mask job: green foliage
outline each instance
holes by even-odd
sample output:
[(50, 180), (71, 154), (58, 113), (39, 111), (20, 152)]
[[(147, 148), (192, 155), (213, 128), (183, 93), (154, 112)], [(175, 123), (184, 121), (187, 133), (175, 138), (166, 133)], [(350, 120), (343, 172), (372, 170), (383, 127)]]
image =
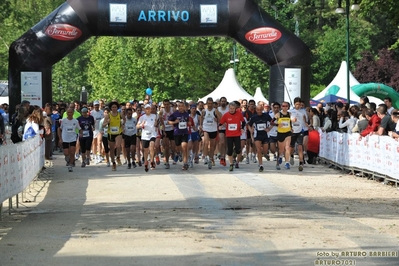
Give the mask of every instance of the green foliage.
[[(152, 88), (155, 101), (159, 101), (165, 98), (178, 99), (196, 99), (209, 93), (219, 84), (226, 70), (231, 67), (233, 43), (231, 39), (218, 37), (186, 38), (142, 38), (120, 37), (94, 37), (75, 50), (53, 67), (53, 99), (71, 101), (79, 98), (82, 85), (89, 91), (90, 100), (105, 98), (109, 100), (116, 98), (122, 101), (143, 98), (147, 87)], [(310, 48), (313, 54), (312, 65), (311, 97), (331, 82), (342, 60), (346, 60), (346, 35), (345, 16), (335, 14), (337, 0), (256, 0), (260, 7), (291, 31), (298, 33), (300, 37)], [(367, 51), (377, 58), (379, 50), (389, 47), (394, 50), (399, 47), (399, 12), (399, 0), (362, 0), (359, 11), (350, 11), (350, 63), (352, 72), (357, 62), (361, 61), (363, 52)], [(0, 79), (8, 79), (8, 47), (24, 33), (65, 1), (63, 0), (28, 0), (24, 1), (2, 0), (0, 6)], [(237, 43), (237, 53), (239, 60), (237, 66), (237, 78), (244, 89), (253, 94), (256, 87), (261, 87), (263, 91), (267, 91), (269, 86), (269, 67)]]

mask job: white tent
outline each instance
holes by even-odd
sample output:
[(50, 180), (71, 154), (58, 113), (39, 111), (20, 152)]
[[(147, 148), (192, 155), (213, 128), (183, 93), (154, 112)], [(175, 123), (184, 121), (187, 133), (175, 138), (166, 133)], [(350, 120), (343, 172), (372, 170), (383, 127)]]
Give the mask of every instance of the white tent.
[(256, 103), (260, 102), (258, 101), (263, 101), (265, 103), (269, 103), (269, 102), (264, 96), (262, 92), (260, 87), (257, 87), (255, 93), (253, 97)]
[[(347, 84), (347, 65), (346, 61), (342, 61), (340, 68), (338, 72), (332, 82), (321, 92), (312, 99), (317, 100), (327, 95), (333, 94), (340, 97), (348, 99)], [(352, 74), (353, 73), (349, 72), (349, 81), (350, 87), (360, 84)], [(351, 88), (350, 95), (350, 100), (358, 102), (360, 101), (360, 96), (356, 95)], [(379, 99), (374, 97), (366, 96), (369, 98), (370, 102), (375, 102), (377, 105), (383, 102)]]
[(222, 80), (216, 89), (209, 94), (198, 100), (201, 101), (205, 102), (208, 97), (212, 97), (213, 99), (214, 100), (219, 99), (224, 96), (227, 100), (229, 102), (241, 99), (253, 99), (253, 96), (246, 92), (241, 86), (237, 80), (236, 76), (234, 72), (234, 69), (231, 68), (226, 71), (224, 76)]

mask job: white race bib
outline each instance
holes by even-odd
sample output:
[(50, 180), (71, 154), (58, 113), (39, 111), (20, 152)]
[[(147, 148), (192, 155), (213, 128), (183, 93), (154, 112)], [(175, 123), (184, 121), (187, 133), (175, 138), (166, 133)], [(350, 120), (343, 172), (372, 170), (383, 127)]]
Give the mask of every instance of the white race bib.
[(111, 133), (118, 133), (119, 131), (119, 127), (111, 127), (110, 129)]
[(83, 133), (83, 137), (89, 137), (90, 135), (89, 130), (84, 130)]
[(229, 131), (233, 131), (237, 130), (237, 124), (228, 124), (228, 129)]
[(179, 122), (178, 128), (181, 129), (186, 129), (187, 127), (187, 122), (183, 121), (185, 122)]
[(165, 124), (165, 131), (172, 131), (173, 129), (173, 125), (167, 124)]
[(208, 118), (206, 121), (207, 124), (212, 124), (214, 121), (214, 119), (212, 118)]
[(281, 123), (283, 128), (288, 128), (289, 126), (289, 122), (283, 122)]
[(263, 124), (257, 124), (257, 130), (260, 131), (264, 131), (266, 128), (266, 124), (262, 123)]
[(67, 129), (66, 127), (66, 131), (69, 133), (70, 133), (74, 132), (74, 128), (72, 127), (68, 127)]

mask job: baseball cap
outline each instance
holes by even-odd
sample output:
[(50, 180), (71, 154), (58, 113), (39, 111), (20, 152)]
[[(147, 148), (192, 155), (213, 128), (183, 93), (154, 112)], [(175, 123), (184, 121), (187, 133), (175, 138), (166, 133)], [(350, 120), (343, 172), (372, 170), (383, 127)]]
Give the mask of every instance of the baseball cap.
[(82, 107), (81, 112), (84, 113), (88, 112), (88, 109), (87, 108), (83, 108)]
[(94, 100), (93, 105), (99, 105), (99, 101), (95, 101)]
[(147, 108), (151, 108), (151, 105), (149, 104), (147, 104), (143, 107), (146, 109)]
[(342, 106), (344, 106), (342, 102), (337, 102), (336, 105), (337, 107), (342, 108), (344, 107)]
[(196, 108), (197, 107), (196, 104), (192, 104), (191, 103), (190, 108)]

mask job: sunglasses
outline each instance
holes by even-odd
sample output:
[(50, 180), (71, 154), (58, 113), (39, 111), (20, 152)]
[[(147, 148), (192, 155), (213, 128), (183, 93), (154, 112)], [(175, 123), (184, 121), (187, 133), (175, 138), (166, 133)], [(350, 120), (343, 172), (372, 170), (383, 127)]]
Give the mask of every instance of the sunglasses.
[(290, 107), (287, 105), (282, 105), (282, 107)]

